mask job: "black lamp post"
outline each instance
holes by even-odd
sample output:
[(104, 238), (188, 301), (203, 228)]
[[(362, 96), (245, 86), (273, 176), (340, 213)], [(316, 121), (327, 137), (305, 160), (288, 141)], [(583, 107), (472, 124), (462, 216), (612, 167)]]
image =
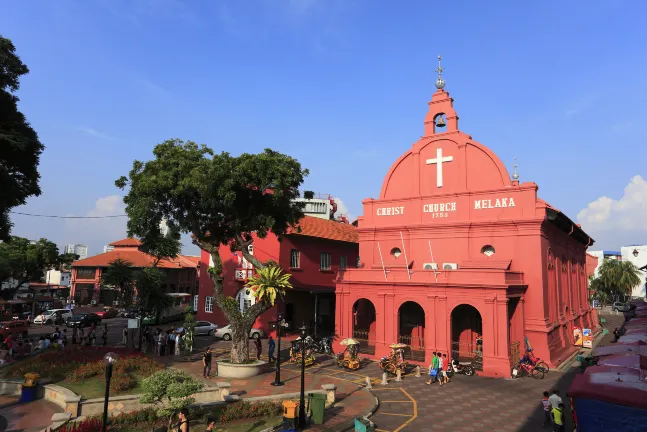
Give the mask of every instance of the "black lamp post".
[(117, 361), (118, 357), (116, 353), (109, 352), (102, 358), (106, 366), (106, 373), (105, 371), (106, 379), (106, 387), (105, 392), (104, 407), (102, 428), (102, 432), (106, 432), (107, 427), (108, 407), (109, 396), (111, 376), (112, 376), (113, 364)]
[(301, 354), (302, 358), (301, 365), (301, 384), (300, 393), (299, 416), (299, 427), (304, 428), (306, 423), (305, 404), (305, 396), (304, 392), (305, 388), (305, 356), (306, 342), (305, 340), (307, 327), (304, 325), (300, 328), (301, 332)]
[(277, 327), (277, 347), (276, 368), (275, 381), (270, 385), (275, 386), (282, 386), (285, 384), (281, 381), (280, 374), (281, 350), (281, 340), (282, 318), (283, 318), (281, 313), (278, 313), (277, 316), (276, 329)]

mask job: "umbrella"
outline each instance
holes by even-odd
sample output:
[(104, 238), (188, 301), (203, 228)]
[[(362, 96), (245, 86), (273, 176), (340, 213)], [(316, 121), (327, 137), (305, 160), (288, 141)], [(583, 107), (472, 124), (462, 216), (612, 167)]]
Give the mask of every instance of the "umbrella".
[(408, 346), (408, 345), (400, 343), (395, 343), (397, 344), (391, 344), (390, 347), (392, 349), (400, 349), (407, 348)]
[(350, 338), (345, 338), (339, 343), (342, 345), (356, 345), (360, 344), (356, 339)]

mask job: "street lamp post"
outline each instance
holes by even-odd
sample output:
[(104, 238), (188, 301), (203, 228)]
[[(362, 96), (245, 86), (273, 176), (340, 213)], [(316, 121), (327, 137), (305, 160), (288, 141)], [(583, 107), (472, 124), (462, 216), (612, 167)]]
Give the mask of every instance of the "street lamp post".
[(305, 404), (305, 358), (306, 340), (305, 342), (307, 328), (304, 325), (300, 328), (301, 332), (301, 354), (302, 358), (301, 363), (301, 384), (300, 393), (299, 416), (299, 427), (304, 428), (306, 423)]
[(143, 307), (140, 306), (139, 311), (139, 315), (138, 320), (139, 318), (138, 329), (138, 350), (142, 352), (142, 346), (143, 326), (143, 315), (144, 311)]
[(106, 385), (104, 403), (104, 407), (102, 428), (102, 432), (106, 432), (107, 427), (108, 407), (110, 384), (112, 373), (114, 363), (117, 361), (118, 357), (116, 353), (109, 352), (102, 358), (106, 366)]
[(277, 347), (276, 368), (275, 381), (270, 385), (275, 386), (282, 386), (285, 384), (281, 381), (280, 374), (281, 350), (281, 334), (282, 320), (283, 318), (281, 313), (278, 313), (277, 316), (276, 329), (277, 327)]

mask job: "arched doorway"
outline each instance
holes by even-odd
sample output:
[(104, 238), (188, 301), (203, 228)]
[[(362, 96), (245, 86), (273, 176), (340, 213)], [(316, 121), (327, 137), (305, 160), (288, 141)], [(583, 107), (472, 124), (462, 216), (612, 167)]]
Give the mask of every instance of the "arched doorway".
[(366, 299), (358, 299), (353, 306), (353, 337), (360, 342), (360, 351), (371, 355), (375, 355), (376, 325), (376, 313), (375, 308), (372, 302)]
[(475, 307), (466, 304), (462, 304), (453, 309), (451, 314), (452, 352), (452, 358), (458, 361), (468, 361), (473, 362), (473, 367), (479, 370), (483, 370), (482, 346), (477, 346), (477, 336), (482, 335), (482, 318), (479, 312)]
[(399, 319), (399, 338), (398, 342), (408, 345), (411, 349), (405, 350), (404, 357), (406, 359), (423, 362), (425, 361), (424, 337), (425, 329), (425, 314), (423, 309), (418, 303), (411, 301), (407, 301), (400, 306), (398, 311)]

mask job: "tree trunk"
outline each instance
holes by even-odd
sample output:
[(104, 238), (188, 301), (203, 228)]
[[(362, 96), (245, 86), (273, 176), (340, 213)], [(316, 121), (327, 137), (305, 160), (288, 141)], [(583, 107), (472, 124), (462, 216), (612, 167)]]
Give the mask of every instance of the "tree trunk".
[(251, 329), (242, 319), (237, 322), (232, 322), (232, 339), (231, 362), (237, 364), (246, 363), (249, 359), (249, 334)]

